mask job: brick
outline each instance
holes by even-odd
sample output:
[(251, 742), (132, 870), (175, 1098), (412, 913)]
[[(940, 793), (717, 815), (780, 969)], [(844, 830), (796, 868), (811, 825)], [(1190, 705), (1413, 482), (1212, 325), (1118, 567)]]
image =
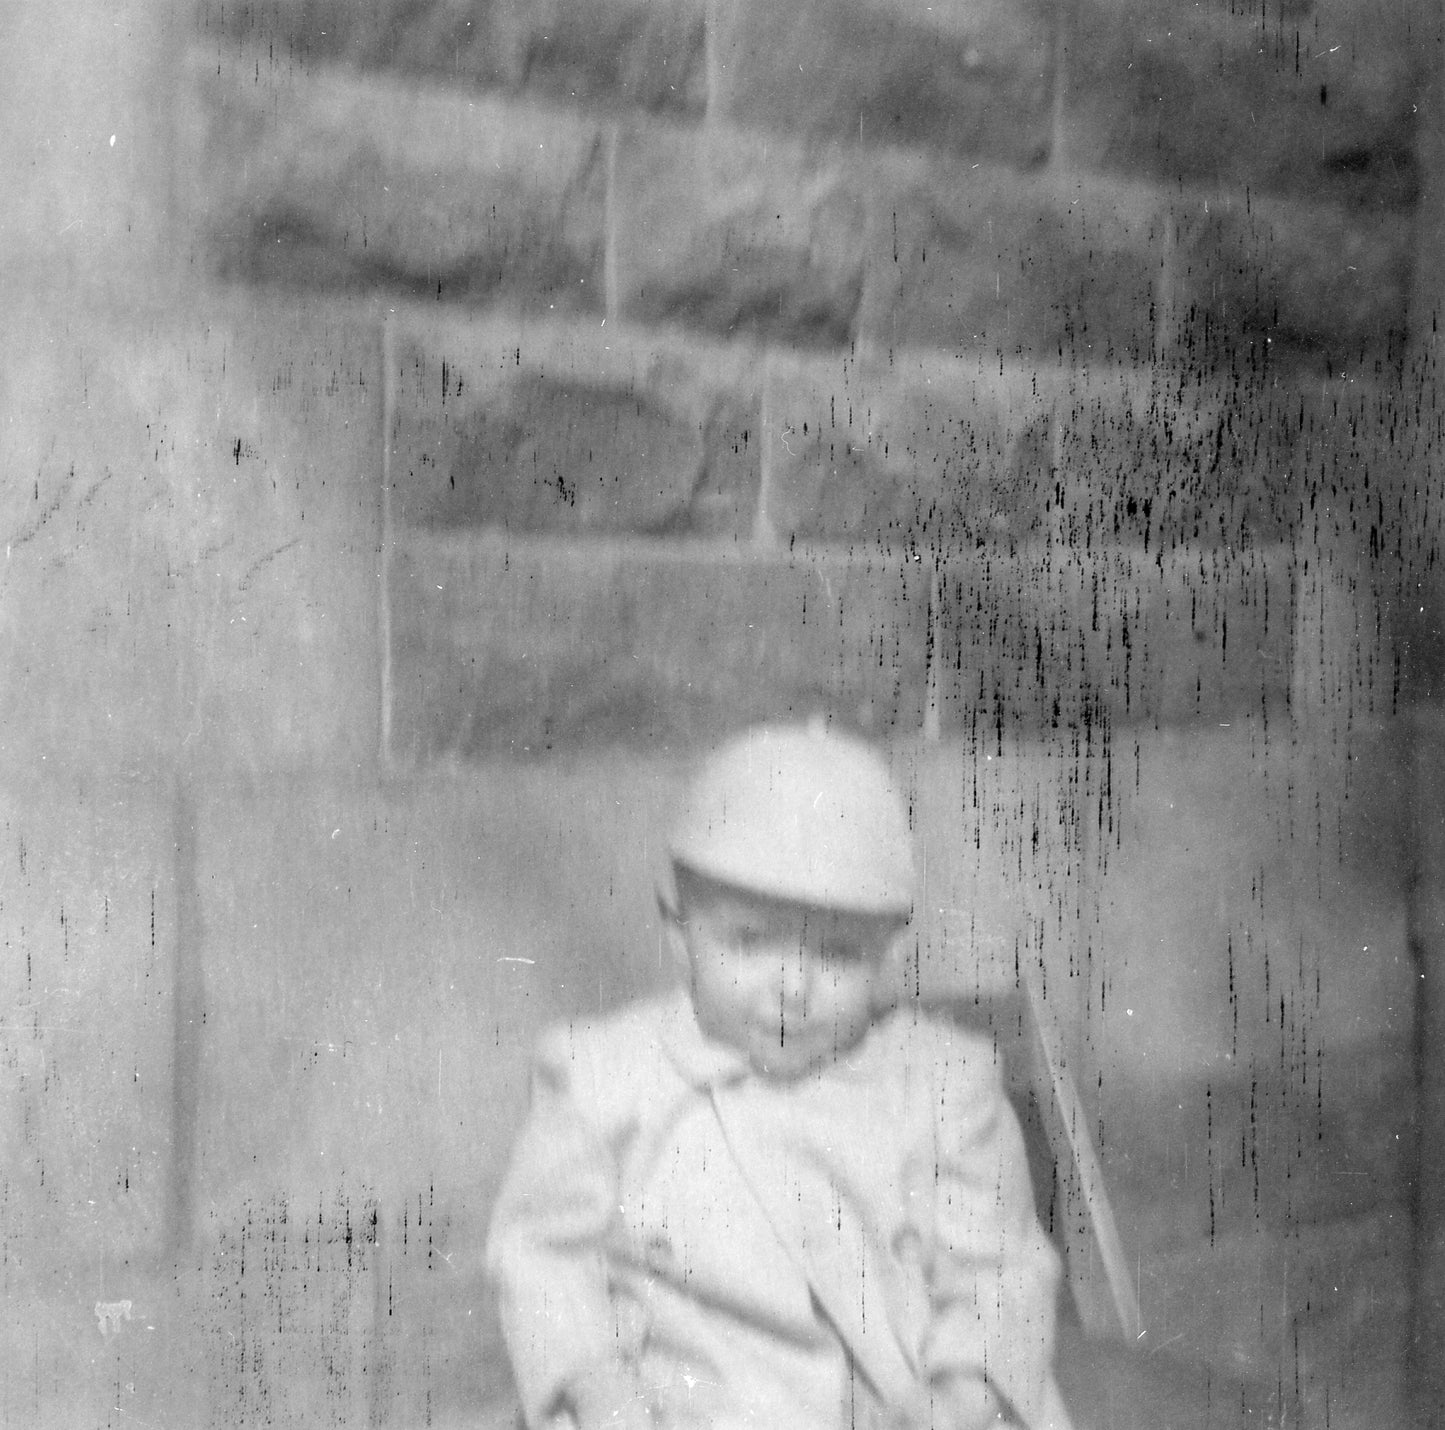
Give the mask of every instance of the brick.
[(195, 166), (204, 195), (200, 220), (222, 270), (338, 288), (390, 284), (440, 298), (472, 300), (514, 296), (539, 308), (600, 308), (605, 226), (606, 173), (601, 132), (586, 121), (522, 104), (323, 70), (307, 74), (249, 55), (200, 80), (205, 140)]
[(390, 582), (393, 752), (401, 759), (504, 751), (530, 757), (586, 743), (679, 743), (762, 719), (833, 710), (878, 729), (918, 729), (923, 691), (926, 581), (916, 563), (885, 553), (756, 553), (710, 545), (524, 543), (493, 536), (446, 542), (412, 535), (397, 549)]
[(1402, 206), (1412, 203), (1419, 183), (1413, 140), (1413, 111), (1425, 12), (1411, 3), (1383, 7), (1354, 0), (1319, 0), (1294, 6), (1197, 5), (1181, 0), (1086, 0), (1077, 10), (1068, 42), (1065, 134), (1070, 162), (1135, 178), (1227, 185), (1361, 207)]
[(737, 537), (753, 530), (761, 447), (752, 350), (709, 345), (612, 326), (523, 325), (503, 320), (463, 327), (416, 320), (397, 337), (395, 395), (392, 419), (392, 515), (403, 525), (449, 528), (497, 527), (520, 532), (643, 532)]
[(1007, 0), (957, 0), (931, 5), (915, 0), (808, 0), (780, 7), (765, 0), (728, 0), (716, 6), (717, 108), (737, 123), (785, 133), (877, 144), (920, 144), (1027, 166), (1041, 160), (1048, 151), (1051, 98), (1050, 26), (1043, 8)]
[(856, 164), (845, 154), (817, 154), (793, 143), (710, 126), (699, 131), (634, 130), (620, 137), (616, 167), (617, 301), (623, 313), (637, 320), (678, 322), (716, 333), (756, 333), (779, 341), (808, 344), (845, 342), (853, 331), (861, 299), (870, 236), (867, 203)]

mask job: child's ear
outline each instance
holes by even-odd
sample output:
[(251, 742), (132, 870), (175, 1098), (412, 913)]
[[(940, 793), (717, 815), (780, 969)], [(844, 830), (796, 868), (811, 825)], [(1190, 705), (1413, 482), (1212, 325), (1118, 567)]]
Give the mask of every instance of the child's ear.
[(690, 971), (690, 959), (683, 931), (683, 919), (675, 904), (660, 887), (657, 891), (657, 904), (663, 932), (674, 960), (681, 972), (686, 976)]
[(908, 956), (913, 946), (910, 936), (913, 925), (905, 921), (888, 935), (879, 958), (881, 977), (878, 981), (878, 988), (875, 1001), (880, 1012), (897, 1004), (906, 991), (907, 981)]

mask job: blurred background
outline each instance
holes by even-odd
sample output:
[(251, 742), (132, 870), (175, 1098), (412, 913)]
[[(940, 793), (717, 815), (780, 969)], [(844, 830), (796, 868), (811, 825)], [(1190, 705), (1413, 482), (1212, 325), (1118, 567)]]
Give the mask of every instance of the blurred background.
[[(526, 1052), (544, 1022), (613, 1005), (667, 979), (651, 898), (659, 835), (690, 759), (750, 719), (825, 714), (883, 740), (909, 790), (926, 871), (905, 995), (991, 1017), (1015, 1044), (1023, 973), (1042, 989), (1046, 1029), (1083, 1097), (1140, 1300), (1142, 1363), (1264, 1385), (1290, 1426), (1440, 1425), (1445, 1236), (1440, 1063), (1445, 767), (1439, 635), (1442, 12), (1431, 0), (796, 0), (258, 0), (134, 0), (0, 13), (5, 326), (0, 341), (0, 1425), (458, 1425), (507, 1419), (511, 1396), (479, 1255), (490, 1198), (526, 1097)], [(1040, 1197), (1062, 1241), (1079, 1243), (1083, 1210), (1045, 1184)]]

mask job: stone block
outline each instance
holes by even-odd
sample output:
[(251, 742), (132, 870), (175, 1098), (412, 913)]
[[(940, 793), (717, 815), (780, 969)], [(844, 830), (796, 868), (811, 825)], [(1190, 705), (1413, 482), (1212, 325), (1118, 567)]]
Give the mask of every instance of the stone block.
[[(176, 1188), (173, 1056), (176, 1045), (177, 900), (171, 802), (168, 789), (115, 775), (82, 777), (11, 768), (0, 794), (0, 1155), (0, 1247), (5, 1267), (0, 1302), (0, 1424), (31, 1424), (42, 1409), (64, 1424), (64, 1408), (103, 1416), (118, 1401), (136, 1413), (149, 1410), (155, 1379), (155, 1270), (172, 1245)], [(130, 1372), (120, 1385), (106, 1379), (117, 1367)]]
[[(1148, 554), (1189, 544), (1244, 546), (1278, 540), (1297, 518), (1298, 491), (1291, 459), (1304, 441), (1292, 412), (1265, 387), (1173, 382), (1127, 368), (1075, 370), (954, 359), (924, 352), (865, 352), (839, 359), (770, 355), (766, 380), (766, 525), (781, 535), (872, 542), (948, 555), (986, 544), (1007, 548), (1052, 536), (1086, 558), (1121, 548)], [(1243, 401), (1257, 417), (1245, 428), (1235, 416)]]
[(0, 1424), (7, 1430), (59, 1430), (75, 1426), (101, 1426), (120, 1419), (152, 1424), (206, 1424), (208, 1410), (201, 1378), (205, 1371), (190, 1351), (194, 1306), (179, 1290), (174, 1261), (125, 1276), (125, 1295), (104, 1299), (95, 1297), (95, 1268), (74, 1264), (67, 1276), (52, 1279), (41, 1296), (33, 1294), (31, 1274), (17, 1275), (18, 1258), (11, 1252), (10, 1271), (0, 1305), (0, 1351), (5, 1356), (0, 1378)]
[(1039, 525), (1038, 495), (1012, 482), (1026, 435), (1049, 409), (1049, 384), (1020, 367), (999, 368), (917, 352), (831, 358), (771, 355), (766, 370), (766, 527), (780, 538), (854, 542), (938, 554), (993, 538), (1026, 537)]
[[(1276, 737), (1274, 722), (1232, 719), (1226, 727), (1143, 735), (1116, 781), (1113, 833), (1098, 832), (1090, 861), (1102, 896), (1087, 1041), (1098, 1070), (1108, 1146), (1133, 1159), (1144, 1187), (1158, 1158), (1169, 1161), (1198, 1235), (1261, 1223), (1286, 1233), (1295, 1225), (1357, 1215), (1408, 1196), (1403, 1099), (1412, 1081), (1413, 970), (1405, 930), (1403, 787), (1407, 777), (1391, 732), (1356, 730), (1348, 752), (1321, 735)], [(1188, 1169), (1149, 1136), (1190, 1146)]]
[(627, 105), (646, 110), (700, 114), (706, 105), (705, 0), (542, 0), (492, 0), (492, 44), (506, 84), (557, 99)]
[[(338, 0), (274, 0), (238, 7), (225, 4), (223, 0), (204, 0), (196, 6), (194, 23), (198, 45), (214, 54), (238, 46), (262, 48), (303, 67), (345, 60), (362, 66), (403, 43), (409, 31), (417, 26), (408, 20), (440, 8), (434, 4), (401, 0), (380, 0), (373, 6), (355, 7)], [(477, 0), (483, 12), (491, 0)]]
[[(493, 1307), (494, 1291), (479, 1265), (485, 1238), (485, 1220), (459, 1217), (441, 1205), (430, 1187), (418, 1190), (402, 1207), (392, 1209), (382, 1228), (378, 1274), (387, 1290), (386, 1315), (375, 1343), (376, 1357), (368, 1367), (372, 1423), (456, 1427), (479, 1424), (500, 1427), (515, 1420), (519, 1400)], [(506, 1144), (494, 1148), (500, 1158)]]
[(1412, 203), (1419, 184), (1413, 136), (1421, 46), (1429, 22), (1423, 7), (1410, 3), (1381, 7), (1354, 0), (1312, 0), (1287, 6), (1199, 6), (1182, 1), (1088, 0), (1078, 8), (1067, 42), (1064, 143), (1070, 163), (1134, 178), (1232, 187), (1360, 208), (1405, 207)]
[[(1230, 1430), (1241, 1425), (1274, 1425), (1293, 1410), (1293, 1399), (1283, 1393), (1276, 1364), (1270, 1364), (1281, 1337), (1272, 1317), (1267, 1329), (1258, 1326), (1262, 1299), (1276, 1290), (1282, 1266), (1276, 1249), (1258, 1239), (1254, 1243), (1176, 1259), (1160, 1267), (1146, 1262), (1136, 1266), (1140, 1291), (1152, 1290), (1155, 1278), (1186, 1307), (1184, 1316), (1165, 1318), (1176, 1307), (1150, 1303), (1144, 1333), (1136, 1339), (1090, 1334), (1063, 1312), (1060, 1317), (1054, 1361), (1058, 1384), (1075, 1424), (1108, 1424), (1112, 1430), (1146, 1430), (1150, 1426), (1188, 1424), (1202, 1430)], [(1216, 1338), (1209, 1333), (1222, 1325), (1225, 1334)]]
[(1023, 1021), (1018, 974), (1022, 965), (1042, 970), (1043, 1017), (1067, 1036), (1078, 1022), (1077, 981), (1069, 976), (1078, 951), (1083, 840), (1068, 784), (1069, 768), (1056, 749), (1036, 740), (1008, 741), (1003, 752), (963, 738), (923, 739), (902, 743), (893, 752), (895, 776), (908, 799), (919, 857), (919, 891), (913, 914), (905, 971), (906, 995), (944, 1004), (964, 1019), (978, 1018), (981, 1006), (1000, 1040), (1002, 1057), (1015, 1078), (1026, 1079), (1034, 1051)]
[(927, 579), (920, 564), (897, 554), (827, 551), (766, 552), (728, 546), (631, 542), (578, 544), (490, 535), (465, 540), (407, 537), (392, 556), (390, 585), (392, 749), (402, 760), (503, 751), (531, 758), (586, 742), (675, 745), (755, 721), (831, 710), (875, 730), (919, 728), (925, 673)]
[(545, 1024), (646, 993), (671, 977), (671, 965), (657, 958), (655, 832), (667, 824), (682, 779), (677, 752), (620, 750), (599, 741), (570, 760), (481, 762), (388, 781), (331, 775), (220, 781), (200, 791), (198, 852), (207, 990), (207, 1031), (199, 1067), (200, 1130), (196, 1177), (199, 1205), (216, 1213), (198, 1229), (216, 1235), (277, 1198), (330, 1211), (336, 1197), (375, 1200), (387, 1228), (433, 1182), (437, 1221), (449, 1216), (460, 1242), (462, 1222), (478, 1233), (457, 1260), (457, 1270), (480, 1273), (482, 1230), (510, 1138), (525, 1110), (531, 1046)]
[(1133, 1343), (1089, 1337), (1063, 1318), (1056, 1355), (1057, 1378), (1076, 1423), (1107, 1424), (1119, 1430), (1186, 1424), (1212, 1430), (1248, 1425), (1309, 1424), (1328, 1415), (1332, 1426), (1365, 1427), (1382, 1417), (1392, 1424), (1412, 1423), (1402, 1392), (1411, 1259), (1408, 1213), (1400, 1206), (1368, 1218), (1292, 1228), (1287, 1236), (1255, 1226), (1215, 1237), (1176, 1235), (1174, 1243), (1137, 1249), (1132, 1257), (1142, 1304), (1144, 1331)]
[(548, 0), (539, 4), (514, 0), (384, 0), (362, 7), (335, 0), (273, 0), (267, 5), (202, 5), (198, 24), (204, 48), (219, 42), (268, 47), (303, 65), (343, 61), (364, 70), (405, 72), (457, 83), (522, 90), (556, 99), (612, 107), (623, 105), (657, 112), (700, 113), (706, 104), (704, 6), (701, 0), (586, 0)]
[(1414, 1124), (1408, 1142), (1418, 1190), (1414, 1200), (1411, 1350), (1412, 1354), (1412, 1398), (1416, 1407), (1428, 1406), (1445, 1396), (1445, 1374), (1430, 1351), (1445, 1324), (1445, 1199), (1439, 1192), (1445, 1181), (1445, 1151), (1439, 1131), (1445, 1123), (1445, 1072), (1435, 1054), (1445, 1025), (1445, 947), (1440, 936), (1445, 923), (1445, 829), (1440, 813), (1445, 789), (1445, 763), (1441, 757), (1445, 724), (1438, 700), (1422, 700), (1410, 714), (1405, 739), (1407, 752), (1402, 762), (1411, 782), (1407, 831), (1415, 865), (1409, 896), (1409, 923), (1414, 960), (1415, 1068)]
[(1241, 554), (1197, 548), (1152, 556), (1124, 547), (1090, 557), (1047, 544), (1026, 555), (981, 553), (942, 562), (933, 590), (933, 682), (942, 728), (961, 729), (1001, 747), (1008, 732), (1029, 731), (1051, 741), (1064, 729), (1102, 755), (1121, 726), (1233, 719), (1252, 715), (1282, 720), (1287, 712), (1293, 633), (1291, 574), (1286, 550), (1261, 549)]
[(760, 448), (754, 351), (694, 342), (680, 335), (650, 334), (634, 328), (492, 321), (483, 325), (435, 324), (417, 320), (398, 325), (391, 435), (391, 510), (402, 526), (588, 534), (620, 532), (735, 537), (754, 526)]
[(572, 762), (478, 765), (380, 785), (365, 776), (215, 780), (199, 800), (198, 872), (205, 932), (206, 1032), (198, 1067), (197, 1270), (186, 1279), (193, 1378), (205, 1386), (213, 1419), (232, 1424), (260, 1402), (278, 1420), (457, 1424), (514, 1415), (504, 1351), (481, 1261), (490, 1202), (527, 1100), (528, 1052), (544, 1024), (649, 992), (661, 975), (649, 839), (665, 823), (680, 779), (675, 761), (654, 751), (622, 760), (614, 750)]
[(200, 791), (198, 854), (206, 977), (206, 1035), (198, 1067), (197, 1250), (185, 1287), (195, 1331), (193, 1377), (207, 1388), (214, 1423), (241, 1423), (258, 1404), (286, 1423), (507, 1424), (515, 1414), (492, 1292), (483, 1275), (482, 1254), (491, 1201), (527, 1102), (529, 1053), (543, 1025), (648, 993), (670, 977), (670, 961), (658, 957), (655, 854), (681, 785), (680, 761), (654, 748), (632, 753), (602, 747), (565, 761), (477, 763), (379, 783), (364, 776), (218, 780)]
[(1240, 551), (1286, 539), (1298, 520), (1299, 460), (1307, 445), (1287, 396), (1269, 384), (1268, 378), (1177, 382), (1157, 372), (1145, 381), (1115, 386), (1104, 376), (1069, 384), (1029, 435), (1020, 466), (1040, 486), (1044, 525), (1084, 558), (1120, 546), (1157, 554), (1191, 545)]
[(188, 406), (176, 378), (184, 360), (169, 367), (159, 352), (176, 353), (169, 334), (118, 324), (110, 316), (20, 301), (11, 310), (0, 374), (0, 389), (11, 417), (0, 437), (0, 458), (8, 470), (28, 475), (0, 490), (0, 526), (9, 554), (0, 634), (0, 661), (11, 675), (0, 690), (0, 744), (9, 769), (157, 770), (175, 760), (190, 641), (189, 613), (174, 572), (190, 566), (191, 538), (206, 536), (173, 453), (172, 434), (189, 437)]
[(185, 751), (214, 774), (239, 768), (263, 775), (280, 769), (349, 768), (374, 761), (379, 742), (380, 641), (373, 597), (379, 566), (383, 387), (380, 324), (371, 317), (331, 307), (315, 297), (290, 302), (273, 294), (210, 306), (204, 330), (187, 324), (167, 360), (176, 369), (184, 363), (194, 386), (166, 412), (185, 453), (186, 494), (200, 530), (184, 548), (178, 575), (195, 606), (187, 612), (196, 644), (187, 668)]
[(845, 343), (853, 332), (862, 294), (871, 230), (864, 172), (847, 154), (815, 152), (785, 138), (766, 139), (737, 129), (708, 127), (695, 131), (634, 130), (620, 135), (614, 188), (617, 302), (623, 314), (640, 321), (680, 323), (718, 334), (753, 333), (794, 344)]
[(346, 1426), (368, 1423), (387, 1322), (387, 1287), (380, 1278), (379, 1213), (375, 1200), (361, 1193), (338, 1192), (329, 1197), (280, 1197), (248, 1204), (233, 1222), (212, 1216), (199, 1254), (205, 1268), (192, 1294), (198, 1364), (191, 1371), (206, 1381), (206, 1400), (213, 1423), (243, 1423), (261, 1408), (272, 1423)]
[(860, 330), (869, 339), (891, 345), (930, 345), (956, 350), (981, 348), (1009, 358), (1024, 355), (1038, 360), (1147, 361), (1153, 340), (1161, 228), (1157, 193), (1094, 181), (1069, 183), (996, 169), (909, 160), (880, 165), (873, 193), (875, 232)]
[(1278, 367), (1303, 358), (1316, 374), (1358, 365), (1366, 355), (1383, 356), (1403, 342), (1413, 254), (1413, 235), (1397, 215), (1351, 211), (1342, 207), (1230, 196), (1196, 199), (1187, 210), (1171, 205), (1170, 306), (1167, 345), (1197, 363), (1260, 372), (1273, 361)]
[(782, 7), (762, 0), (726, 0), (715, 7), (716, 112), (738, 123), (783, 133), (874, 144), (935, 146), (958, 154), (1027, 166), (1040, 162), (1049, 148), (1052, 81), (1051, 28), (1047, 10), (1023, 0), (952, 0), (940, 5), (917, 0), (807, 0)]
[(1327, 1412), (1333, 1422), (1366, 1426), (1377, 1418), (1408, 1425), (1415, 1417), (1409, 1393), (1410, 1328), (1415, 1318), (1412, 1292), (1419, 1283), (1418, 1234), (1405, 1204), (1395, 1204), (1373, 1214), (1306, 1228), (1298, 1240), (1315, 1255), (1300, 1255), (1291, 1269), (1290, 1301), (1292, 1338), (1299, 1349), (1290, 1348), (1289, 1369), (1297, 1374), (1304, 1421), (1321, 1419)]
[(0, 503), (0, 525), (11, 552), (0, 656), (17, 677), (0, 694), (0, 745), (15, 768), (127, 771), (168, 780), (177, 766), (262, 769), (373, 760), (379, 744), (379, 649), (374, 610), (379, 539), (382, 382), (378, 325), (315, 302), (275, 301), (251, 293), (235, 305), (214, 297), (201, 311), (130, 323), (87, 311), (11, 309), (13, 343), (0, 369), (12, 421), (3, 438), (5, 462), (33, 473), (33, 481), (9, 484)]
[(1409, 228), (1391, 216), (1202, 190), (1169, 190), (1095, 177), (1073, 182), (905, 159), (880, 169), (870, 191), (875, 221), (858, 332), (874, 343), (989, 349), (1007, 358), (1146, 363), (1162, 357), (1257, 377), (1297, 360), (1358, 362), (1362, 352), (1382, 353), (1403, 333), (1412, 244)]
[(64, 43), (58, 43), (48, 15), (39, 10), (16, 10), (8, 16), (0, 73), (5, 118), (0, 128), (0, 164), (13, 176), (0, 224), (6, 293), (31, 297), (40, 291), (63, 295), (84, 287), (96, 298), (147, 303), (183, 279), (186, 246), (170, 221), (177, 189), (170, 161), (174, 121), (170, 100), (176, 89), (177, 52), (188, 18), (143, 3), (129, 9), (122, 25), (101, 11), (76, 12), (68, 19)]
[(473, 301), (509, 296), (527, 306), (567, 309), (601, 308), (607, 171), (601, 131), (588, 121), (528, 105), (334, 70), (302, 71), (246, 51), (213, 74), (198, 75), (195, 124), (203, 136), (191, 161), (200, 197), (197, 221), (210, 258), (224, 272), (324, 287), (392, 286), (438, 298)]

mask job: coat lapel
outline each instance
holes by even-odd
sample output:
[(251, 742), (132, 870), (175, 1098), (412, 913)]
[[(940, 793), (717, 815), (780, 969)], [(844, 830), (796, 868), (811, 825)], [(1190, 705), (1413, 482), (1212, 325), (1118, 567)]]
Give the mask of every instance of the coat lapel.
[(726, 1147), (786, 1254), (804, 1276), (823, 1312), (878, 1395), (886, 1404), (906, 1405), (918, 1394), (918, 1369), (895, 1333), (894, 1294), (891, 1275), (849, 1198), (832, 1189), (829, 1205), (820, 1206), (813, 1176), (805, 1188), (800, 1165), (783, 1155), (763, 1154), (732, 1108), (729, 1088), (715, 1083), (708, 1089)]

